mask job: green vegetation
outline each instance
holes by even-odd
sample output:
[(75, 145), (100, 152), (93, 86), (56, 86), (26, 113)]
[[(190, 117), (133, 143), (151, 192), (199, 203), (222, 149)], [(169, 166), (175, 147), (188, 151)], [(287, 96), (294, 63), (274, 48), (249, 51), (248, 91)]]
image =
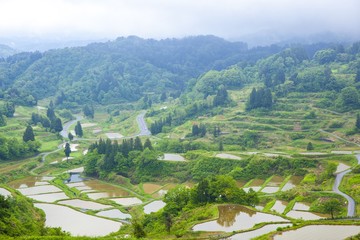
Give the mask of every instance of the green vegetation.
[[(221, 238), (213, 233), (195, 232), (190, 229), (196, 224), (219, 218), (218, 206), (222, 204), (248, 205), (250, 209), (263, 205), (262, 213), (277, 214), (290, 220), (296, 227), (308, 224), (329, 223), (355, 223), (340, 218), (346, 217), (346, 204), (341, 196), (331, 192), (336, 170), (345, 164), (353, 168), (342, 181), (340, 189), (356, 200), (358, 215), (360, 203), (360, 169), (354, 156), (359, 149), (360, 62), (358, 45), (321, 44), (247, 49), (243, 43), (231, 43), (212, 36), (171, 39), (161, 41), (140, 39), (135, 37), (120, 38), (112, 42), (92, 44), (85, 47), (53, 50), (42, 53), (20, 53), (0, 61), (0, 180), (3, 184), (30, 175), (49, 175), (58, 177), (50, 184), (57, 186), (71, 199), (90, 200), (86, 192), (66, 185), (63, 181), (69, 177), (67, 170), (84, 167), (86, 176), (108, 182), (143, 201), (139, 206), (119, 206), (107, 198), (92, 201), (107, 204), (131, 215), (132, 220), (107, 239), (126, 237), (156, 239), (173, 238), (196, 239)], [(14, 200), (0, 199), (6, 210), (0, 224), (0, 233), (7, 237), (56, 239), (71, 239), (59, 230), (44, 228), (44, 216), (33, 208), (30, 201), (16, 192)], [(310, 221), (293, 219), (286, 215), (298, 202), (310, 206), (309, 212), (326, 213), (329, 219)], [(166, 204), (164, 209), (146, 215), (142, 209), (147, 203), (162, 199)], [(143, 114), (153, 136), (143, 136), (138, 127), (138, 118)], [(276, 213), (273, 208), (281, 200), (288, 204), (282, 213)], [(177, 153), (178, 159), (163, 159), (164, 154)], [(68, 144), (59, 133), (64, 127), (67, 132)], [(17, 230), (9, 223), (9, 219), (20, 222)], [(28, 209), (23, 219), (18, 210), (23, 207)], [(85, 214), (95, 215), (99, 211), (91, 210)], [(64, 123), (76, 119), (71, 127)], [(30, 227), (23, 227), (28, 218)], [(261, 223), (250, 229), (256, 228), (268, 223)], [(275, 190), (266, 194), (267, 187)], [(145, 189), (148, 184), (154, 189)]]

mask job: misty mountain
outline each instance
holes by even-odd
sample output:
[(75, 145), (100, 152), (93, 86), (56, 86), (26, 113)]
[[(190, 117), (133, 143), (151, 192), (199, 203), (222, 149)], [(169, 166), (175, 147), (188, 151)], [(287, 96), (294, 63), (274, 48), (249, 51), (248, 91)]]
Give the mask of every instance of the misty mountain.
[(14, 54), (18, 52), (14, 49), (6, 45), (2, 44), (0, 44), (0, 58), (5, 58)]

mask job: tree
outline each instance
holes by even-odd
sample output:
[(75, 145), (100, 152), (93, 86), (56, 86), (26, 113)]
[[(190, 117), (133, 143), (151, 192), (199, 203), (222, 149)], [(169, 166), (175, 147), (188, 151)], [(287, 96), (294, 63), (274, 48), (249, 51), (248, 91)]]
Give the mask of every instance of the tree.
[(355, 80), (356, 83), (360, 82), (360, 68), (359, 68), (356, 73)]
[(70, 132), (69, 131), (68, 136), (69, 140), (72, 141), (74, 137), (72, 133)]
[(75, 127), (75, 134), (80, 137), (84, 136), (83, 135), (83, 132), (82, 127), (79, 120), (78, 122), (77, 120), (77, 123)]
[(335, 214), (339, 213), (342, 209), (341, 204), (338, 199), (331, 199), (324, 202), (323, 205), (324, 212), (332, 214), (331, 215), (332, 219), (334, 219), (334, 214)]
[(85, 105), (83, 109), (83, 112), (86, 117), (94, 118), (94, 110), (93, 106), (90, 106), (90, 107), (87, 105)]
[(6, 102), (4, 106), (4, 115), (7, 117), (13, 117), (15, 112), (15, 104), (12, 102)]
[(26, 128), (26, 129), (23, 135), (23, 141), (26, 142), (31, 141), (35, 141), (35, 138), (32, 127), (29, 124)]
[(220, 141), (219, 144), (219, 151), (223, 151), (224, 150), (222, 141)]
[(143, 150), (143, 146), (140, 138), (138, 136), (135, 138), (134, 145), (134, 150), (141, 151)]
[(360, 129), (360, 114), (357, 114), (356, 117), (356, 121), (355, 125), (357, 129)]
[(51, 122), (51, 128), (56, 132), (61, 132), (63, 129), (62, 123), (60, 118), (57, 118)]
[(166, 92), (162, 92), (161, 96), (160, 97), (160, 101), (163, 102), (166, 100), (167, 96), (166, 97)]
[(56, 117), (55, 113), (53, 108), (48, 108), (47, 111), (47, 117), (52, 121), (54, 121)]
[(315, 150), (314, 149), (313, 144), (310, 142), (307, 144), (307, 149), (306, 147), (307, 151)]
[(136, 238), (142, 238), (146, 236), (146, 234), (144, 230), (142, 225), (137, 221), (139, 220), (135, 220), (133, 219), (131, 223), (133, 224), (131, 224), (132, 226), (133, 234), (135, 237)]
[(3, 114), (2, 115), (0, 111), (0, 128), (2, 126), (6, 126), (6, 119), (4, 115)]
[(65, 144), (65, 148), (64, 150), (65, 156), (67, 157), (67, 161), (69, 156), (70, 156), (71, 151), (70, 144), (68, 142)]
[(148, 148), (149, 150), (153, 150), (153, 148), (151, 142), (149, 138), (147, 138), (144, 143), (143, 149), (144, 147), (144, 149)]

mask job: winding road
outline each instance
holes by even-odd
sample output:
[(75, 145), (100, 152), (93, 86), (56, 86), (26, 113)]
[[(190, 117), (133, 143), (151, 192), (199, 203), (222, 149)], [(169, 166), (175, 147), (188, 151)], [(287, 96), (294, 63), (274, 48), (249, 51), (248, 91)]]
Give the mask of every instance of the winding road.
[[(350, 217), (354, 217), (355, 215), (356, 209), (355, 211), (356, 204), (354, 199), (348, 195), (340, 191), (339, 188), (341, 182), (343, 178), (347, 173), (351, 172), (351, 169), (347, 169), (349, 170), (346, 170), (337, 174), (336, 175), (335, 182), (333, 187), (333, 191), (338, 194), (346, 198), (348, 203), (348, 209), (347, 216)], [(359, 153), (356, 157), (358, 161), (358, 164), (360, 164), (360, 155)]]
[(83, 118), (82, 116), (78, 115), (76, 115), (76, 119), (66, 122), (63, 126), (63, 130), (60, 133), (60, 135), (64, 138), (68, 138), (68, 134), (70, 126), (77, 122), (78, 121), (82, 120)]
[(143, 112), (137, 116), (136, 119), (138, 125), (140, 130), (140, 133), (135, 136), (147, 136), (151, 135), (151, 133), (147, 127), (144, 117), (146, 112)]

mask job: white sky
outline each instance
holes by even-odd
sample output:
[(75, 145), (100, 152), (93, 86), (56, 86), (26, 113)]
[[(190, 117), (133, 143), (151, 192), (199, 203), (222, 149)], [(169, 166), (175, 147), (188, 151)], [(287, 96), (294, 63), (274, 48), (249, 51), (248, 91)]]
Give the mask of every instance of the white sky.
[(121, 36), (136, 35), (141, 37), (150, 38), (182, 37), (191, 35), (212, 34), (228, 39), (236, 39), (242, 36), (263, 31), (275, 32), (284, 35), (309, 34), (328, 31), (339, 33), (350, 34), (360, 37), (360, 0), (0, 0), (0, 37), (30, 37), (80, 39), (99, 38), (115, 38)]

